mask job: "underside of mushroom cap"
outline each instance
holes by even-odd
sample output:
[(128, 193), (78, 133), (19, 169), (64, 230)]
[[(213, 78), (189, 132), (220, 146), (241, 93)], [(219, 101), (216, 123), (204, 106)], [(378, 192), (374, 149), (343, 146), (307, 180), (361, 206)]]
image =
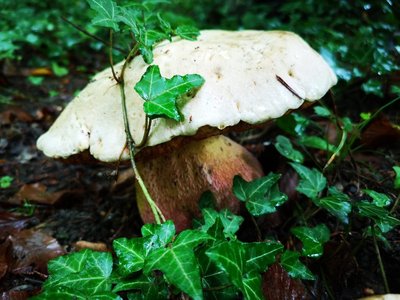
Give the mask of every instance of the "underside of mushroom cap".
[[(198, 130), (204, 127), (223, 129), (240, 123), (259, 124), (281, 116), (289, 110), (298, 108), (305, 100), (312, 101), (320, 99), (337, 81), (335, 74), (321, 56), (296, 34), (282, 31), (237, 31), (203, 30), (197, 41), (189, 41), (176, 38), (171, 42), (167, 41), (158, 44), (154, 50), (154, 64), (159, 65), (162, 76), (169, 78), (175, 75), (198, 74), (204, 77), (205, 82), (193, 99), (177, 103), (182, 113), (183, 123), (172, 120), (158, 119), (153, 122), (147, 145), (152, 146), (167, 142), (175, 137), (195, 135)], [(88, 149), (96, 159), (109, 162), (118, 160), (125, 146), (126, 138), (124, 130), (119, 87), (113, 78), (110, 67), (96, 75), (92, 82), (68, 105), (47, 133), (39, 138), (37, 145), (47, 156), (64, 158)], [(136, 143), (142, 139), (145, 117), (142, 100), (134, 90), (135, 85), (145, 72), (148, 66), (141, 57), (136, 57), (129, 65), (125, 72), (125, 91), (131, 132)], [(117, 73), (121, 70), (122, 62), (114, 67)], [(129, 158), (125, 150), (122, 158)], [(280, 77), (287, 86), (276, 78)]]

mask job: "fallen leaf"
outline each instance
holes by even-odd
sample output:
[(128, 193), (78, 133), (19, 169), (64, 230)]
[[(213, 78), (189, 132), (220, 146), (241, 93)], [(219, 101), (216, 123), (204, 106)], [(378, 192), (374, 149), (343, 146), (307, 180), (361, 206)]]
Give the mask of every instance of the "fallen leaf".
[(0, 240), (3, 240), (9, 235), (24, 228), (30, 223), (35, 219), (33, 217), (29, 217), (23, 216), (5, 211), (0, 211)]
[(10, 254), (10, 248), (11, 244), (9, 240), (7, 240), (1, 244), (0, 245), (0, 280), (5, 276), (8, 271), (8, 269), (9, 263), (11, 259)]
[(109, 251), (105, 243), (95, 243), (81, 240), (75, 243), (75, 250), (78, 251), (85, 249), (90, 249), (96, 251), (105, 252)]
[(310, 299), (310, 295), (308, 293), (301, 280), (297, 279), (291, 278), (288, 274), (279, 264), (275, 263), (276, 264), (271, 265), (267, 271), (263, 275), (263, 293), (266, 299), (272, 300), (291, 299)]
[(381, 146), (389, 146), (394, 144), (400, 142), (400, 129), (398, 125), (393, 124), (387, 117), (383, 116), (379, 118), (372, 121), (361, 134), (361, 143), (370, 147)]
[(15, 274), (29, 274), (32, 272), (36, 271), (42, 274), (47, 274), (47, 265), (48, 261), (61, 255), (65, 254), (65, 250), (60, 246), (56, 239), (44, 233), (31, 229), (24, 230), (9, 236), (8, 240), (11, 242), (11, 250), (13, 261), (10, 271)]
[(39, 183), (35, 183), (31, 184), (24, 184), (20, 189), (9, 201), (10, 203), (15, 204), (22, 204), (24, 201), (29, 200), (27, 201), (43, 204), (53, 205), (58, 202), (63, 198), (69, 197), (73, 197), (79, 194), (79, 195), (83, 192), (80, 190), (64, 190), (53, 192), (47, 191), (47, 187), (43, 184)]
[(19, 107), (11, 107), (6, 110), (0, 113), (0, 124), (3, 125), (9, 125), (13, 123), (15, 120), (20, 121), (26, 123), (30, 123), (34, 121), (34, 118), (27, 112), (23, 109)]

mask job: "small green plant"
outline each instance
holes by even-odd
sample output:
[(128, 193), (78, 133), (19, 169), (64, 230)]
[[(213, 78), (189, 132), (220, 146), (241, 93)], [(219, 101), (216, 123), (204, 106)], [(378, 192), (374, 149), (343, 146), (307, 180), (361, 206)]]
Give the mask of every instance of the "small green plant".
[(5, 189), (10, 187), (14, 178), (10, 176), (3, 176), (1, 177), (0, 178), (0, 188)]
[[(116, 239), (113, 243), (113, 249), (116, 255), (115, 260), (110, 253), (103, 253), (87, 250), (54, 259), (49, 264), (49, 277), (44, 285), (44, 292), (33, 299), (51, 299), (55, 297), (67, 297), (72, 295), (78, 299), (85, 299), (92, 297), (108, 297), (105, 299), (122, 299), (118, 294), (125, 293), (131, 299), (141, 295), (141, 299), (165, 299), (172, 293), (183, 292), (195, 299), (233, 299), (243, 295), (245, 299), (263, 299), (261, 288), (262, 281), (260, 274), (266, 271), (270, 265), (278, 261), (293, 277), (311, 280), (314, 276), (299, 259), (302, 256), (317, 258), (321, 256), (323, 251), (323, 244), (329, 240), (329, 230), (324, 224), (313, 227), (294, 227), (291, 232), (303, 242), (302, 252), (287, 250), (283, 251), (283, 245), (276, 241), (269, 241), (246, 243), (239, 241), (236, 234), (244, 218), (225, 210), (218, 212), (211, 208), (202, 208), (203, 218), (198, 221), (195, 229), (186, 230), (176, 235), (174, 225), (171, 220), (161, 224), (147, 224), (142, 227), (142, 237), (130, 239), (124, 238)], [(247, 183), (239, 177), (235, 179), (239, 186), (235, 186), (235, 194), (255, 201), (260, 208), (254, 212), (259, 215), (261, 211), (272, 212), (281, 203), (265, 196), (276, 192), (276, 174), (271, 174), (263, 178)]]

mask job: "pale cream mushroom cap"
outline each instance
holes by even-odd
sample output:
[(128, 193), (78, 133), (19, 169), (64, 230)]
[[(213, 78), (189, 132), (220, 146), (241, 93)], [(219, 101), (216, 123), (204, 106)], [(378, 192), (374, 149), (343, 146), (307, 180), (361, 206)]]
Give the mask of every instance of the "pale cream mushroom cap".
[[(172, 42), (166, 41), (157, 45), (154, 50), (154, 64), (159, 65), (162, 76), (169, 78), (175, 75), (198, 74), (204, 77), (205, 82), (193, 99), (179, 104), (184, 122), (177, 122), (173, 120), (157, 119), (153, 123), (147, 146), (157, 145), (171, 140), (175, 137), (195, 135), (200, 128), (207, 126), (223, 129), (240, 123), (257, 124), (280, 117), (289, 110), (298, 108), (304, 100), (311, 101), (320, 99), (337, 81), (335, 74), (321, 56), (296, 34), (282, 31), (236, 31), (204, 30), (195, 42), (175, 38)], [(126, 140), (122, 115), (120, 91), (108, 68), (97, 75), (65, 109), (48, 131), (39, 138), (36, 146), (48, 156), (64, 158), (86, 150), (99, 160), (109, 162), (118, 160)], [(134, 86), (141, 78), (148, 66), (139, 55), (131, 62), (125, 73), (125, 89), (131, 132), (135, 141), (139, 142), (142, 138), (145, 116), (143, 110), (143, 101), (134, 90)], [(296, 96), (277, 80), (276, 76), (282, 78), (302, 99)], [(118, 74), (122, 66), (122, 62), (114, 67)], [(128, 158), (126, 151), (123, 158)]]

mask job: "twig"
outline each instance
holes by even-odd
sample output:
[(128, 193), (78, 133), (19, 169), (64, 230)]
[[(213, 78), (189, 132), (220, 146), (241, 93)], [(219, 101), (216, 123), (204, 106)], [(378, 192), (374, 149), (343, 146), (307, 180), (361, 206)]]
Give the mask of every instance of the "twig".
[(295, 92), (293, 88), (288, 85), (280, 76), (276, 75), (276, 79), (286, 88), (295, 96), (301, 100), (305, 100), (303, 98), (298, 95), (299, 94)]
[(374, 225), (370, 227), (372, 231), (373, 241), (374, 245), (377, 256), (378, 261), (384, 284), (385, 288), (385, 292), (389, 295), (390, 291), (386, 275), (382, 259), (381, 258), (379, 247), (376, 238)]
[[(116, 72), (115, 74), (113, 59), (112, 47), (109, 47), (109, 58), (112, 74), (114, 78), (118, 84), (121, 84), (121, 81), (120, 81), (123, 76), (121, 73), (121, 78), (117, 77)], [(110, 29), (109, 34), (109, 44), (112, 45), (113, 45), (113, 31), (114, 30)]]
[[(87, 31), (79, 26), (73, 23), (67, 19), (65, 17), (61, 16), (62, 20), (64, 21), (79, 31), (88, 36), (104, 44), (109, 47), (111, 46), (108, 42), (99, 37), (92, 34)], [(118, 47), (113, 46), (112, 48), (116, 50), (125, 55), (128, 52), (123, 49)]]

